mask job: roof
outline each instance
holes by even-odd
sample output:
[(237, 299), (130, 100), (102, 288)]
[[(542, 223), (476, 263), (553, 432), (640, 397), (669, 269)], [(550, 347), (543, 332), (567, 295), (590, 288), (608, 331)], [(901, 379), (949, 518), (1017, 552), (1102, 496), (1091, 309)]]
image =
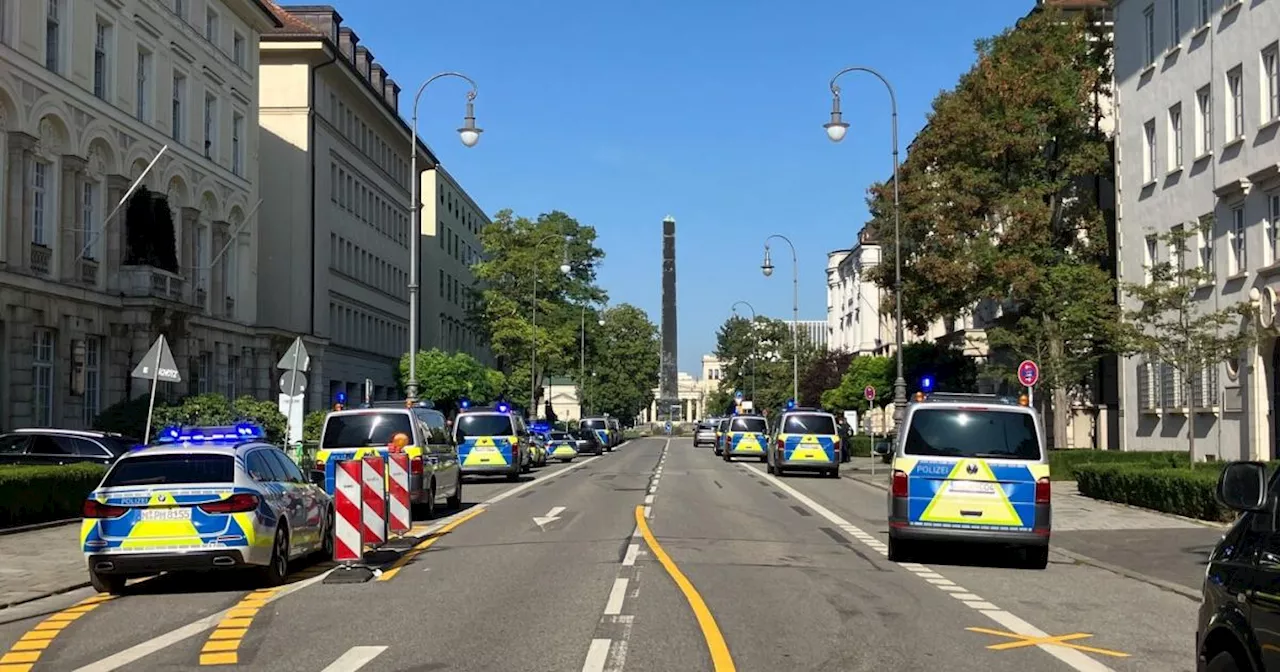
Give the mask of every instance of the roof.
[(260, 3), (276, 18), (277, 27), (264, 33), (272, 35), (299, 35), (322, 36), (323, 34), (306, 22), (292, 15), (273, 0), (260, 0)]

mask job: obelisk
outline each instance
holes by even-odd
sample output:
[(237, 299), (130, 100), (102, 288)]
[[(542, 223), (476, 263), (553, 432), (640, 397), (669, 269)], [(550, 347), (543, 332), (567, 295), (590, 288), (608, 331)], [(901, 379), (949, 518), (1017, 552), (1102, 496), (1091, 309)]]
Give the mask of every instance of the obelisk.
[(680, 404), (678, 384), (676, 279), (675, 232), (675, 219), (668, 215), (663, 221), (662, 309), (661, 322), (661, 363), (659, 387), (659, 419), (665, 420), (669, 418), (674, 422), (680, 422), (678, 408)]

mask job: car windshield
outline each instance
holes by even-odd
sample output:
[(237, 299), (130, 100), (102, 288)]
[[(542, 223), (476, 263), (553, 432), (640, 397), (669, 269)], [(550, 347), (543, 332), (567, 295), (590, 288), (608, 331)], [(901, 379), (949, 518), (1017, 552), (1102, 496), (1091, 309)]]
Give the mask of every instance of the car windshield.
[(788, 434), (804, 434), (833, 435), (837, 433), (834, 419), (831, 415), (819, 414), (798, 414), (794, 413), (787, 416), (781, 433)]
[(397, 434), (404, 433), (412, 442), (413, 433), (408, 414), (402, 410), (395, 412), (368, 412), (331, 415), (327, 418), (322, 436), (321, 447), (327, 449), (359, 448), (373, 446), (385, 446), (393, 441)]
[(145, 455), (119, 460), (108, 474), (103, 483), (103, 487), (117, 487), (139, 485), (168, 485), (206, 483), (230, 483), (234, 481), (234, 458), (229, 454), (176, 454)]
[(607, 429), (607, 424), (605, 420), (601, 419), (590, 419), (582, 421), (582, 427), (592, 429)]
[(1034, 419), (1029, 413), (991, 409), (983, 410), (935, 408), (917, 410), (911, 417), (904, 447), (905, 455), (995, 458), (1023, 460), (1040, 460), (1039, 434)]
[(752, 417), (739, 417), (732, 421), (731, 431), (735, 431), (759, 433), (766, 433), (768, 429), (766, 421), (762, 418)]
[(475, 436), (509, 436), (514, 434), (510, 417), (504, 414), (496, 413), (483, 413), (481, 414), (464, 414), (457, 420), (455, 432), (457, 440), (464, 440), (468, 437)]

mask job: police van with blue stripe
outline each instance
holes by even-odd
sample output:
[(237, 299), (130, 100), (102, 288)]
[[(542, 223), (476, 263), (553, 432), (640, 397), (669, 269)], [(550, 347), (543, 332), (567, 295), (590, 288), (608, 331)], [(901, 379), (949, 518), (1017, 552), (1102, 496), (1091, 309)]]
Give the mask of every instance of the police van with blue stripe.
[(902, 428), (894, 445), (879, 444), (875, 452), (891, 455), (891, 487), (888, 498), (889, 558), (897, 562), (913, 559), (924, 546), (941, 542), (960, 542), (1004, 545), (1022, 548), (1028, 567), (1042, 569), (1047, 565), (1051, 526), (1051, 493), (1049, 465), (1041, 416), (1027, 405), (1026, 397), (1014, 400), (993, 395), (921, 393), (906, 407)]
[(767, 472), (780, 476), (796, 471), (815, 472), (834, 478), (839, 478), (839, 468), (843, 446), (835, 417), (831, 414), (814, 408), (796, 407), (793, 401), (789, 401), (786, 409), (777, 422), (774, 444), (766, 454)]

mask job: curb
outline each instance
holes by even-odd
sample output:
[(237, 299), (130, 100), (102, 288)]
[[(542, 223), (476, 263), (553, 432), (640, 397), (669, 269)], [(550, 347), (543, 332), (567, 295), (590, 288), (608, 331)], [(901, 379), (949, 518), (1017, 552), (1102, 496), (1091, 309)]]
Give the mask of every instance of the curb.
[(83, 588), (90, 586), (88, 581), (47, 592), (34, 596), (21, 599), (6, 603), (0, 604), (0, 614), (2, 614), (5, 610), (32, 603), (44, 599), (64, 594)]
[(1077, 563), (1091, 566), (1142, 582), (1187, 598), (1199, 603), (1203, 600), (1201, 592), (1179, 584), (1147, 575), (1137, 571), (1108, 563), (1056, 546), (1051, 546), (1051, 552), (1061, 555)]
[[(80, 518), (61, 520), (7, 528), (0, 528), (0, 536), (10, 535), (42, 530), (81, 522)], [(0, 609), (4, 606), (0, 604)]]

